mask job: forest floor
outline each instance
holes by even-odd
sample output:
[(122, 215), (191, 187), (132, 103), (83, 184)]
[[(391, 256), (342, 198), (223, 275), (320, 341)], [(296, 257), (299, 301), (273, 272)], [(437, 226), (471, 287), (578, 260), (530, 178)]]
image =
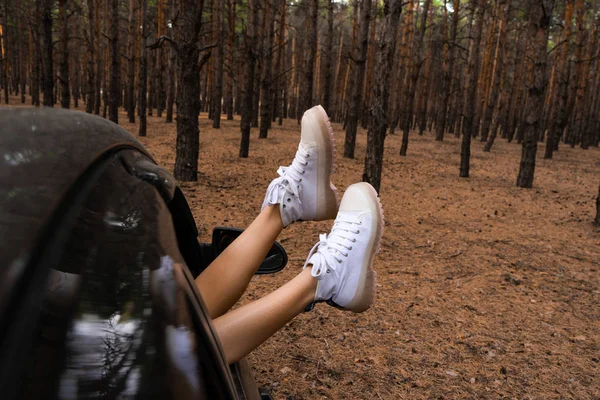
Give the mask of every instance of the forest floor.
[[(322, 304), (296, 318), (248, 357), (259, 383), (279, 399), (600, 399), (600, 229), (592, 225), (600, 168), (600, 149), (561, 148), (553, 160), (542, 160), (543, 148), (540, 144), (533, 190), (515, 187), (522, 147), (498, 138), (491, 153), (484, 153), (478, 138), (472, 142), (471, 178), (459, 178), (460, 141), (451, 135), (441, 144), (428, 133), (423, 136), (412, 134), (407, 157), (398, 157), (401, 135), (387, 136), (381, 194), (386, 220), (382, 246), (374, 264), (379, 276), (375, 306), (361, 315), (344, 312)], [(208, 242), (213, 228), (222, 225), (241, 227), (248, 225), (259, 210), (267, 187), (278, 166), (290, 164), (299, 141), (299, 127), (295, 120), (286, 120), (282, 128), (275, 124), (267, 140), (257, 140), (258, 130), (253, 128), (249, 159), (239, 159), (239, 120), (222, 122), (222, 129), (214, 130), (203, 112), (200, 122), (199, 182), (182, 184), (198, 225), (201, 239)], [(328, 232), (332, 222), (304, 223), (291, 224), (278, 239), (289, 253), (289, 265), (279, 274), (255, 277), (241, 303), (253, 301), (280, 286), (298, 273), (320, 232)], [(341, 158), (344, 134), (341, 124), (332, 124), (338, 144), (337, 164), (333, 179), (340, 192), (361, 179), (366, 142), (366, 131), (359, 130), (355, 160)], [(175, 126), (149, 116), (147, 137), (140, 139), (161, 164), (172, 171), (175, 159)], [(137, 129), (120, 113), (121, 124), (135, 136)]]

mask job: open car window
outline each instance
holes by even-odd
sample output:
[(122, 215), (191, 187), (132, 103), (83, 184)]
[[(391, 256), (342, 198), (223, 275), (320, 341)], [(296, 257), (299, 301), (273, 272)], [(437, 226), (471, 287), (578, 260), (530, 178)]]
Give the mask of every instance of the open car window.
[(78, 210), (73, 222), (57, 229), (65, 230), (66, 238), (57, 263), (51, 269), (43, 289), (44, 293), (40, 308), (40, 319), (28, 357), (26, 376), (18, 397), (30, 399), (40, 398), (81, 399), (91, 398), (124, 399), (204, 399), (233, 398), (229, 376), (197, 293), (191, 286), (190, 275), (179, 251), (170, 212), (160, 194), (153, 185), (134, 176), (126, 168), (126, 159), (141, 157), (133, 151), (124, 151), (107, 161), (102, 172)]

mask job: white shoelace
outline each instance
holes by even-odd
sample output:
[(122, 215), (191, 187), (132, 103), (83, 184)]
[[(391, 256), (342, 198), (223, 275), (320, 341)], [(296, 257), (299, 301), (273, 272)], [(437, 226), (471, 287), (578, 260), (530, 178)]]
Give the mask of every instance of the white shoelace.
[[(303, 268), (305, 268), (309, 263), (313, 264), (311, 271), (312, 276), (317, 278), (324, 272), (332, 272), (337, 275), (337, 266), (343, 262), (342, 257), (348, 257), (349, 253), (356, 241), (355, 235), (360, 233), (360, 228), (353, 229), (355, 225), (363, 225), (355, 220), (342, 219), (338, 216), (329, 235), (324, 234), (320, 234), (319, 241), (310, 251)], [(317, 258), (312, 256), (317, 254)]]
[(277, 172), (280, 177), (275, 179), (272, 183), (266, 196), (269, 204), (275, 204), (282, 200), (279, 197), (279, 188), (283, 188), (285, 191), (294, 196), (300, 201), (300, 193), (299, 195), (300, 182), (302, 182), (302, 176), (305, 172), (304, 168), (308, 163), (309, 154), (300, 144), (298, 148), (297, 152), (291, 165), (287, 167), (280, 166)]

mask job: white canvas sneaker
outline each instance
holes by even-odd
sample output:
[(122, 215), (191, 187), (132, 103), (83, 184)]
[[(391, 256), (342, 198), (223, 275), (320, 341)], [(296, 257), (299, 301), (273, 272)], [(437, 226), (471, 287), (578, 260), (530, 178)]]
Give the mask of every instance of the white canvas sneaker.
[(296, 155), (291, 165), (287, 167), (281, 166), (277, 172), (280, 177), (272, 181), (267, 190), (262, 209), (269, 205), (279, 204), (283, 223), (286, 227), (292, 222), (300, 220), (309, 220), (316, 221), (334, 218), (338, 210), (337, 191), (330, 178), (334, 165), (334, 154), (335, 150), (333, 132), (327, 115), (324, 109), (320, 105), (307, 110), (303, 116), (301, 126), (301, 138)]
[(347, 189), (342, 199), (337, 217), (329, 235), (322, 234), (319, 241), (310, 252), (304, 268), (312, 264), (312, 276), (319, 280), (315, 296), (315, 300), (307, 309), (313, 308), (315, 302), (325, 301), (332, 306), (359, 313), (369, 308), (373, 301), (376, 288), (376, 273), (372, 268), (374, 257), (378, 251), (384, 227), (383, 212), (379, 198), (374, 188), (370, 184), (362, 182), (352, 185)]

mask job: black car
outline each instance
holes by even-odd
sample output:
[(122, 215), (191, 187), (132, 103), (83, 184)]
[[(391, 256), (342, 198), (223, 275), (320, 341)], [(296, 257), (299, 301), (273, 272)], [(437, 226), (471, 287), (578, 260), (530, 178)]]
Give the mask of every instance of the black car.
[[(228, 228), (215, 228), (212, 244), (198, 243), (196, 225), (184, 196), (173, 177), (155, 163), (143, 146), (123, 129), (104, 119), (78, 112), (48, 109), (5, 109), (0, 109), (0, 395), (4, 399), (163, 399), (261, 399), (261, 395), (246, 362), (227, 365), (194, 279), (241, 231)], [(276, 272), (286, 266), (287, 254), (276, 242), (258, 273)]]

